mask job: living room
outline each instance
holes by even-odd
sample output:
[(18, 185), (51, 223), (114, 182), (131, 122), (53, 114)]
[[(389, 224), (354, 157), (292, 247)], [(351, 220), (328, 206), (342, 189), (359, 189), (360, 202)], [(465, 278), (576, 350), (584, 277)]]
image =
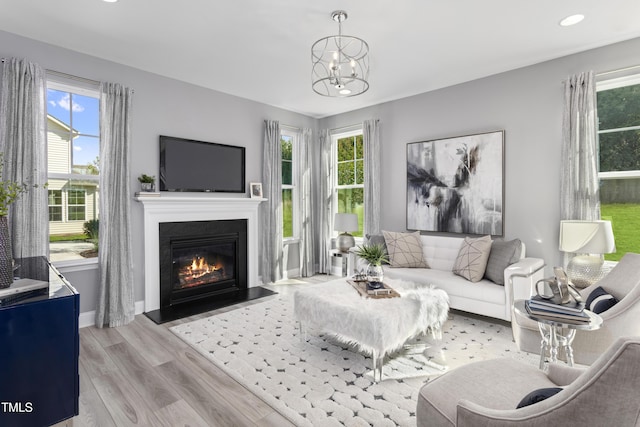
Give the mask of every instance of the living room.
[[(560, 177), (564, 164), (561, 154), (564, 80), (571, 75), (590, 70), (600, 73), (640, 65), (640, 37), (611, 44), (604, 40), (594, 48), (552, 58), (539, 59), (533, 56), (529, 62), (513, 69), (417, 94), (339, 113), (319, 116), (248, 99), (171, 78), (23, 36), (3, 25), (0, 34), (0, 58), (25, 58), (47, 69), (97, 81), (117, 82), (134, 89), (130, 185), (133, 193), (138, 190), (137, 176), (144, 173), (158, 176), (159, 134), (246, 147), (246, 182), (263, 182), (262, 167), (264, 120), (276, 120), (295, 129), (310, 128), (315, 136), (321, 129), (339, 129), (362, 124), (364, 120), (379, 119), (381, 126), (381, 201), (380, 223), (383, 230), (406, 231), (406, 143), (504, 130), (504, 239), (520, 238), (525, 244), (527, 256), (543, 259), (546, 264), (545, 277), (552, 274), (552, 266), (563, 264), (563, 255), (558, 249), (560, 218)], [(99, 273), (95, 263), (91, 265), (60, 267), (60, 271), (80, 293), (81, 325), (87, 326), (93, 323), (98, 291)], [(133, 284), (136, 313), (144, 312), (145, 290), (143, 205), (133, 202), (131, 208)], [(286, 267), (294, 275), (299, 266), (294, 256)], [(319, 163), (320, 149), (314, 145), (313, 159)], [(376, 91), (373, 68), (371, 93)], [(355, 10), (347, 25), (358, 18)], [(327, 22), (327, 34), (336, 29)], [(334, 103), (336, 110), (343, 108), (336, 99)], [(197, 60), (187, 67), (198, 68)], [(295, 246), (289, 248), (289, 253), (297, 253)], [(315, 206), (321, 206), (318, 196)], [(321, 232), (316, 230), (316, 242)]]

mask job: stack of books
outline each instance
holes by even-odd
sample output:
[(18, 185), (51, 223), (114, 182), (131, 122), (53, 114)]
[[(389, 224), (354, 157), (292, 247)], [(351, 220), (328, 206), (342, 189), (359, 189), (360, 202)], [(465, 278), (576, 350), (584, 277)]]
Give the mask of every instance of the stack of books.
[(526, 310), (533, 316), (544, 319), (552, 320), (560, 322), (578, 324), (589, 323), (590, 317), (584, 311), (584, 303), (578, 303), (574, 300), (566, 304), (557, 304), (548, 299), (544, 299), (538, 296), (534, 296), (525, 302)]

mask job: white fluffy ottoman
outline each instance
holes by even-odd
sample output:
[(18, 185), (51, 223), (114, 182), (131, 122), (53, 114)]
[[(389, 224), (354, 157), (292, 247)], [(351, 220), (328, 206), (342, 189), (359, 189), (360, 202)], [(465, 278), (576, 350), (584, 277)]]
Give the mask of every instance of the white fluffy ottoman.
[(360, 350), (371, 354), (373, 359), (374, 380), (378, 381), (382, 375), (382, 367), (385, 354), (398, 350), (409, 339), (430, 330), (439, 334), (442, 326), (447, 319), (449, 307), (448, 296), (443, 290), (416, 285), (410, 282), (395, 280), (384, 281), (398, 292), (402, 297), (376, 299), (363, 297), (343, 278), (334, 281), (307, 287), (294, 293), (294, 314), (300, 323), (302, 337), (304, 337), (304, 326), (309, 323), (334, 336), (343, 342), (356, 345)]

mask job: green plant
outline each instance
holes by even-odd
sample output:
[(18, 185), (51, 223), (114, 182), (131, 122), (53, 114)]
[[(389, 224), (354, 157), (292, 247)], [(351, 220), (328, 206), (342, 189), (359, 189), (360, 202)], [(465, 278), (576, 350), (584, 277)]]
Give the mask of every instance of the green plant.
[(97, 240), (99, 235), (99, 220), (97, 219), (91, 219), (93, 220), (86, 221), (83, 225), (83, 230), (88, 239), (90, 240), (94, 239)]
[(389, 258), (384, 246), (380, 244), (365, 244), (356, 248), (355, 254), (369, 263), (376, 266), (380, 266), (384, 262), (389, 262)]
[[(0, 152), (0, 216), (7, 216), (10, 205), (16, 201), (22, 193), (26, 192), (31, 186), (24, 183), (20, 183), (13, 181), (8, 181), (2, 180), (2, 175), (4, 164), (4, 160), (2, 155)], [(34, 189), (38, 185), (33, 185)]]
[(138, 181), (141, 183), (154, 183), (155, 181), (155, 176), (150, 176), (145, 174), (141, 174), (138, 178)]

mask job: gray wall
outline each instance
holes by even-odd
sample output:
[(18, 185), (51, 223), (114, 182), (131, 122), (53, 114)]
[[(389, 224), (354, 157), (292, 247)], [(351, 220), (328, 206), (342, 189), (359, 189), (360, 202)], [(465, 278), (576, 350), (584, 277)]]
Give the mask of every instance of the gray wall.
[[(22, 57), (39, 64), (44, 68), (100, 81), (117, 82), (134, 89), (132, 137), (133, 144), (131, 152), (132, 166), (131, 186), (132, 192), (140, 190), (137, 176), (142, 172), (158, 176), (158, 136), (161, 134), (242, 146), (246, 146), (246, 182), (262, 181), (262, 155), (263, 121), (267, 119), (277, 120), (281, 123), (296, 127), (309, 127), (315, 130), (317, 120), (309, 117), (270, 106), (206, 89), (100, 59), (0, 31), (0, 57)], [(135, 300), (140, 301), (144, 299), (143, 266), (143, 216), (141, 204), (132, 200), (133, 259), (134, 271)], [(81, 312), (94, 310), (97, 291), (97, 275), (94, 270), (81, 272), (65, 273), (81, 294)], [(184, 64), (190, 68), (198, 64)]]
[[(366, 119), (377, 118), (381, 120), (382, 166), (382, 206), (381, 227), (387, 230), (405, 230), (406, 143), (499, 130), (505, 130), (505, 212), (504, 231), (505, 239), (520, 238), (527, 244), (527, 255), (546, 259), (548, 275), (552, 266), (562, 262), (558, 247), (561, 158), (560, 153), (563, 99), (563, 80), (569, 75), (593, 69), (596, 73), (640, 64), (640, 38), (570, 56), (431, 92), (343, 114), (322, 119), (318, 127), (332, 129), (359, 123)], [(376, 89), (373, 81), (370, 91)]]

